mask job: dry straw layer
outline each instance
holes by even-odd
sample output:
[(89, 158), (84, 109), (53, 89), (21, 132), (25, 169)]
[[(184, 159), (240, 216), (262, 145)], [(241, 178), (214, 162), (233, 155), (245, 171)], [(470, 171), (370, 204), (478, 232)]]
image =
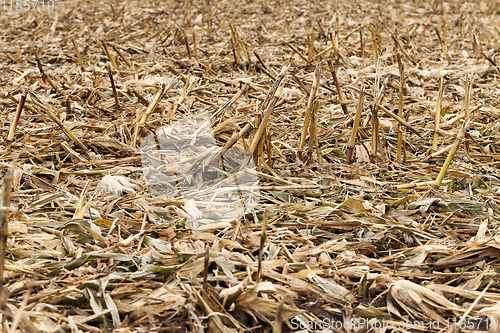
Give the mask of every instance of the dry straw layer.
[[(334, 323), (357, 333), (377, 328), (378, 323), (427, 331), (454, 330), (453, 322), (493, 329), (500, 315), (498, 278), (500, 197), (498, 139), (500, 128), (499, 1), (226, 1), (55, 1), (54, 11), (0, 12), (1, 113), (4, 148), (0, 164), (3, 176), (0, 241), (4, 271), (0, 300), (2, 331), (7, 332), (153, 332), (287, 332)], [(188, 118), (200, 127), (185, 135), (171, 128), (161, 135), (175, 139), (172, 148), (154, 149), (155, 140), (142, 141), (173, 123)], [(203, 185), (173, 196), (154, 189)], [(217, 144), (205, 144), (210, 136)]]

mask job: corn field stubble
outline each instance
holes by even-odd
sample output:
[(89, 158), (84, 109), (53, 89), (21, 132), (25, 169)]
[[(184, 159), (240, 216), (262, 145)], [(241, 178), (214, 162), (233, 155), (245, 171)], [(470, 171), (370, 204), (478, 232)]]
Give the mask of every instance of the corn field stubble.
[(500, 1), (490, 1), (209, 1), (52, 1), (53, 7), (20, 10), (0, 4), (0, 107), (2, 202), (0, 213), (0, 304), (2, 332), (282, 332), (318, 330), (341, 332), (393, 331), (430, 332), (468, 330), (499, 331), (500, 185), (500, 56)]

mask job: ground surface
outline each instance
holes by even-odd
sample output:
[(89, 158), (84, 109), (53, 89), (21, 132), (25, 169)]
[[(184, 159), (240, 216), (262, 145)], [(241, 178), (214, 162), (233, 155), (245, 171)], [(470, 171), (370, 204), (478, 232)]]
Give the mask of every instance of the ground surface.
[[(499, 1), (174, 1), (53, 1), (26, 13), (5, 5), (0, 15), (0, 128), (5, 145), (23, 92), (28, 96), (9, 150), (1, 151), (2, 178), (18, 159), (12, 182), (9, 219), (3, 283), (10, 293), (0, 296), (4, 331), (49, 332), (168, 332), (283, 332), (309, 330), (361, 332), (439, 331), (461, 327), (494, 330), (500, 317), (499, 292), (500, 225), (499, 130), (500, 104)], [(451, 162), (438, 186), (434, 185), (448, 155)], [(335, 70), (344, 98), (340, 99), (331, 70)], [(402, 133), (402, 157), (398, 157), (398, 133)], [(405, 70), (402, 90), (398, 56)], [(400, 117), (396, 121), (400, 93), (402, 100)], [(357, 134), (349, 141), (359, 118)], [(359, 105), (360, 117), (353, 120)]]

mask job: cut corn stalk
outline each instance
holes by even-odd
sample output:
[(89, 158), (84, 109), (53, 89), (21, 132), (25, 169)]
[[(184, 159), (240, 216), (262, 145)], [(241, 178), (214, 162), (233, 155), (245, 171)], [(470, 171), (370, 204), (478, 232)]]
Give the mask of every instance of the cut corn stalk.
[(386, 79), (380, 88), (379, 92), (379, 70), (377, 64), (376, 77), (374, 87), (374, 99), (372, 107), (372, 147), (371, 145), (372, 151), (371, 153), (374, 157), (377, 156), (377, 151), (380, 151), (383, 160), (385, 159), (380, 139), (379, 132), (378, 106), (379, 102), (382, 98), (389, 78)]
[(375, 64), (377, 63), (378, 59), (378, 53), (376, 37), (375, 27), (373, 27), (372, 30), (372, 42), (373, 56), (373, 60)]
[(444, 80), (444, 76), (442, 76), (440, 82), (439, 89), (438, 98), (436, 106), (435, 118), (434, 129), (434, 134), (433, 139), (432, 148), (435, 152), (437, 150), (438, 138), (438, 131), (440, 123), (441, 113), (442, 102), (443, 92)]
[(76, 53), (78, 61), (82, 71), (84, 70), (84, 64), (83, 59), (79, 50), (78, 47), (77, 43), (74, 38), (72, 38), (72, 42), (74, 46)]
[(470, 123), (470, 119), (467, 119), (465, 123), (463, 124), (457, 137), (452, 145), (447, 157), (436, 179), (434, 184), (438, 187), (440, 186), (446, 173), (446, 172), (450, 165), (454, 155), (456, 152), (461, 141), (464, 137), (464, 134)]
[(309, 136), (308, 149), (307, 154), (303, 157), (303, 161), (306, 166), (311, 160), (313, 149), (316, 144), (317, 151), (317, 157), (318, 161), (321, 161), (321, 155), (318, 148), (319, 148), (317, 134), (317, 118), (316, 113), (319, 106), (319, 102), (317, 98), (314, 102), (310, 112), (311, 116), (310, 115), (309, 130)]
[(111, 72), (111, 67), (108, 62), (107, 69), (110, 80), (111, 85), (113, 94), (115, 100), (115, 104), (114, 106), (115, 108), (119, 108), (120, 106), (117, 92), (113, 77), (112, 70)]
[[(403, 88), (405, 84), (404, 71), (404, 65), (401, 61), (400, 57), (398, 53), (396, 53), (398, 63), (399, 67), (400, 75), (399, 98), (398, 103), (398, 117), (403, 118), (403, 100), (404, 96), (403, 92)], [(402, 162), (402, 150), (403, 140), (402, 125), (398, 123), (398, 130), (397, 147), (396, 158), (397, 162)]]
[(173, 118), (179, 107), (185, 100), (186, 98), (194, 87), (197, 81), (196, 79), (194, 82), (190, 83), (189, 76), (188, 77), (185, 86), (181, 95), (178, 100), (174, 103), (174, 107), (172, 109), (171, 113), (169, 114), (169, 118)]
[(264, 101), (261, 106), (261, 112), (264, 112), (268, 107), (271, 100), (274, 96), (278, 88), (284, 79), (286, 75), (288, 72), (289, 66), (283, 68), (273, 85), (268, 92)]
[(38, 51), (35, 47), (33, 50), (36, 62), (39, 69), (40, 75), (44, 83), (47, 84), (47, 82), (43, 69), (41, 62), (39, 58)]
[(235, 65), (242, 65), (242, 52), (239, 37), (235, 27), (233, 23), (230, 23), (230, 27), (232, 39), (233, 54), (235, 59)]
[[(473, 78), (472, 76), (467, 78), (465, 92), (465, 119), (469, 119), (470, 109), (470, 103), (472, 90)], [(469, 143), (470, 135), (467, 129), (465, 132), (465, 143), (466, 151), (468, 152), (470, 151), (470, 147)], [(473, 119), (473, 117), (470, 118)]]
[(257, 272), (256, 283), (259, 283), (260, 279), (261, 279), (262, 267), (263, 256), (264, 248), (267, 237), (267, 232), (268, 212), (268, 208), (266, 207), (263, 214), (262, 228), (261, 233), (259, 250), (258, 255), (258, 268)]
[(469, 110), (468, 104), (470, 103), (470, 88), (471, 87), (467, 88), (470, 83), (467, 79), (466, 86), (466, 91), (465, 102), (466, 106), (465, 111), (467, 115), (463, 124), (456, 138), (440, 171), (435, 181), (435, 185), (438, 187), (440, 186), (455, 154), (458, 148), (460, 143), (464, 137), (472, 120), (471, 113), (468, 112)]
[(308, 54), (308, 60), (311, 61), (314, 59), (314, 53), (315, 55), (314, 48), (314, 33), (312, 29), (312, 28), (308, 30), (307, 35)]
[(136, 120), (136, 125), (133, 142), (132, 146), (136, 147), (136, 143), (139, 127), (145, 124), (148, 117), (154, 110), (158, 105), (161, 100), (166, 93), (170, 90), (179, 82), (180, 78), (181, 77), (177, 76), (169, 82), (168, 86), (165, 86), (165, 84), (162, 84), (152, 101), (146, 109)]
[[(0, 212), (0, 299), (4, 300), (5, 304), (9, 296), (9, 290), (4, 287), (4, 277), (5, 257), (7, 249), (7, 240), (9, 232), (8, 227), (11, 198), (12, 184), (13, 176), (16, 166), (17, 158), (16, 156), (11, 167), (8, 171), (4, 178), (0, 193), (2, 206)], [(3, 307), (6, 305), (1, 305)]]
[[(75, 209), (75, 212), (72, 219), (74, 220), (83, 218), (88, 210), (89, 209), (84, 210), (84, 200), (89, 188), (90, 188), (91, 180), (88, 180), (82, 190), (79, 200)], [(87, 207), (90, 208), (90, 207), (91, 206)]]
[(279, 98), (280, 97), (284, 87), (286, 75), (289, 67), (287, 65), (282, 71), (278, 77), (278, 84), (276, 89), (269, 102), (266, 112), (265, 112), (251, 143), (249, 151), (252, 155), (254, 154), (262, 136), (266, 128), (270, 118), (271, 114), (274, 109), (276, 103)]
[(196, 62), (199, 63), (199, 58), (197, 44), (196, 38), (196, 34), (194, 30), (193, 29), (192, 34), (193, 43), (195, 58)]
[(362, 58), (364, 57), (364, 53), (363, 36), (362, 29), (361, 26), (359, 30), (360, 42), (360, 57)]
[(345, 102), (345, 97), (341, 89), (338, 78), (336, 72), (336, 71), (331, 61), (332, 60), (328, 60), (329, 69), (330, 69), (337, 91), (342, 110), (343, 110), (344, 114), (348, 114), (347, 105), (346, 100)]
[(26, 100), (27, 94), (27, 90), (24, 90), (20, 99), (14, 120), (11, 124), (9, 132), (7, 139), (5, 143), (5, 148), (6, 150), (10, 150), (14, 137), (17, 126)]
[(319, 64), (318, 64), (315, 70), (314, 75), (313, 84), (305, 113), (304, 125), (303, 126), (298, 148), (297, 157), (302, 160), (303, 147), (304, 147), (307, 134), (309, 127), (310, 122), (312, 113), (311, 109), (318, 96), (321, 68)]
[(339, 59), (339, 52), (337, 43), (335, 41), (334, 37), (332, 33), (330, 33), (330, 41), (331, 41), (335, 56), (336, 59)]
[(447, 35), (446, 26), (446, 22), (442, 24), (443, 40), (443, 48), (444, 58), (448, 58), (448, 46)]
[(359, 99), (357, 108), (353, 124), (352, 131), (350, 139), (348, 146), (347, 159), (349, 162), (352, 158), (355, 146), (356, 137), (358, 132), (358, 129), (362, 111), (364, 99), (364, 82), (362, 82), (361, 87)]
[[(416, 182), (407, 184), (403, 184), (395, 185), (395, 188), (399, 190), (412, 189), (428, 189), (433, 188), (431, 187), (435, 185), (435, 181), (428, 181), (424, 182)], [(441, 182), (444, 184), (449, 184), (453, 182), (452, 180), (445, 180)]]

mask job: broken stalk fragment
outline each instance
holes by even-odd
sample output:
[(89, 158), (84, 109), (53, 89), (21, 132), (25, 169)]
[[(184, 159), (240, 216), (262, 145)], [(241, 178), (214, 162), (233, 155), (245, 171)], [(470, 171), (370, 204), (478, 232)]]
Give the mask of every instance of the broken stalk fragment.
[(116, 53), (122, 58), (128, 67), (132, 66), (131, 65), (131, 63), (129, 61), (123, 54), (120, 50), (118, 46), (118, 45), (114, 44), (111, 44)]
[(174, 86), (178, 84), (180, 80), (180, 76), (177, 76), (169, 82), (167, 86), (166, 87), (164, 83), (162, 85), (153, 99), (153, 100), (149, 105), (142, 115), (142, 116), (139, 122), (139, 125), (144, 125), (146, 122), (148, 116), (152, 113), (166, 93), (168, 93)]
[(421, 139), (425, 139), (424, 138), (419, 131), (418, 131), (403, 119), (397, 115), (388, 110), (387, 108), (382, 105), (378, 105), (378, 108), (383, 111), (383, 112), (397, 121), (408, 129), (413, 133), (420, 137)]
[(349, 162), (352, 158), (355, 146), (356, 137), (358, 132), (358, 129), (362, 111), (364, 99), (364, 82), (362, 82), (359, 99), (357, 108), (356, 112), (352, 129), (351, 137), (348, 145), (347, 160)]
[(447, 151), (452, 148), (453, 144), (450, 145), (443, 148), (438, 151), (432, 153), (426, 156), (420, 160), (420, 162), (424, 162), (428, 161), (433, 158), (441, 155)]
[(229, 108), (232, 105), (249, 89), (249, 85), (245, 84), (232, 98), (225, 103), (211, 116), (211, 120), (214, 121), (218, 119), (219, 118), (223, 118), (225, 114), (225, 113)]
[[(89, 178), (84, 186), (80, 194), (80, 197), (75, 209), (75, 215), (82, 209), (84, 205), (84, 201), (85, 197), (86, 196), (92, 182)], [(73, 219), (75, 219), (74, 216)]]
[(72, 132), (56, 115), (54, 111), (50, 106), (43, 103), (36, 95), (33, 91), (28, 88), (29, 93), (32, 97), (32, 102), (38, 106), (47, 116), (55, 122), (68, 137), (76, 143), (79, 147), (87, 152), (89, 150), (78, 137), (75, 136)]
[(251, 58), (249, 48), (245, 35), (242, 34), (242, 36), (243, 42), (242, 40), (243, 48), (244, 48), (247, 59), (247, 63), (250, 64), (251, 62)]
[(6, 150), (10, 150), (14, 137), (17, 126), (26, 100), (27, 94), (27, 90), (24, 90), (24, 91), (19, 101), (19, 102), (16, 114), (14, 120), (11, 124), (11, 125), (7, 139), (5, 143), (5, 148)]
[(57, 87), (50, 77), (45, 74), (44, 75), (45, 78), (49, 84), (59, 96)]
[(299, 86), (306, 95), (309, 95), (310, 93), (310, 91), (298, 77), (294, 74), (291, 74), (292, 78)]
[(131, 93), (135, 96), (136, 96), (139, 102), (145, 106), (149, 106), (149, 102), (138, 92), (133, 88), (130, 88), (129, 93)]
[(241, 131), (233, 133), (233, 134), (228, 142), (220, 149), (220, 153), (218, 154), (214, 154), (210, 157), (205, 165), (213, 165), (213, 163), (217, 160), (222, 160), (223, 157), (226, 152), (228, 152), (231, 147), (239, 140), (251, 129), (252, 129), (252, 125), (248, 122), (243, 128)]
[(89, 179), (84, 186), (80, 194), (79, 200), (78, 200), (72, 220), (76, 220), (78, 219), (85, 218), (84, 217), (90, 208), (92, 201), (93, 200), (89, 200), (85, 206), (84, 202), (85, 198), (90, 187), (92, 181)]
[(478, 53), (480, 49), (480, 44), (477, 35), (475, 31), (472, 31), (473, 41), (472, 39), (473, 51), (476, 53)]
[(285, 42), (285, 44), (289, 47), (298, 55), (307, 63), (310, 63), (309, 59), (302, 54), (299, 50), (290, 43), (289, 42)]
[(276, 77), (268, 70), (264, 68), (261, 65), (260, 67), (258, 67), (262, 70), (261, 71), (274, 81), (276, 81)]
[(258, 53), (254, 50), (253, 52), (257, 59), (264, 69), (269, 70), (268, 66), (266, 65)]
[(179, 107), (185, 100), (193, 88), (196, 82), (196, 80), (192, 83), (190, 83), (190, 76), (188, 75), (182, 94), (176, 102), (174, 102), (174, 105), (168, 117), (171, 119), (173, 118)]
[(392, 37), (396, 45), (401, 51), (404, 55), (413, 65), (417, 65), (417, 63), (404, 49), (397, 39), (393, 34)]
[(340, 25), (339, 21), (340, 21), (339, 17), (340, 17), (339, 13), (337, 12), (335, 16), (335, 35), (334, 37), (336, 49), (335, 56), (336, 54), (336, 60), (338, 61), (340, 58), (340, 53), (339, 49), (340, 41)]
[[(213, 124), (218, 120), (223, 118), (225, 113), (231, 106), (235, 102), (249, 89), (249, 85), (245, 84), (233, 97), (221, 106), (218, 110), (202, 123), (202, 124), (193, 134), (193, 136), (197, 136), (200, 132), (204, 130)], [(248, 164), (243, 163), (240, 167), (242, 170)]]
[(497, 74), (499, 69), (499, 68), (496, 63), (492, 58), (488, 56), (481, 50), (478, 52), (497, 70)]
[(264, 112), (268, 107), (278, 88), (283, 81), (288, 71), (289, 67), (287, 66), (281, 71), (273, 85), (266, 96), (261, 106), (261, 112)]

